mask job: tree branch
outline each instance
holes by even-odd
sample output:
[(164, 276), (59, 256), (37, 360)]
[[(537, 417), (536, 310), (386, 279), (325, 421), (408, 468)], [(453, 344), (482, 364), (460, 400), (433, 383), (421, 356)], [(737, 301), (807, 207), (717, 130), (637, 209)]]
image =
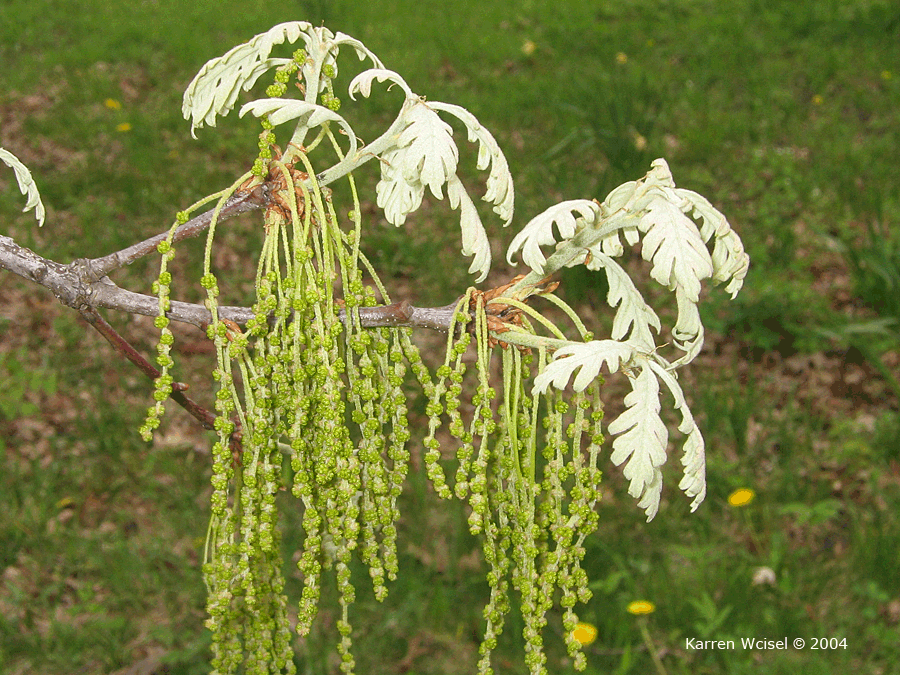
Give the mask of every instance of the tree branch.
[[(88, 308), (105, 308), (148, 316), (159, 316), (158, 298), (119, 288), (106, 274), (154, 251), (167, 234), (160, 234), (122, 250), (96, 259), (78, 259), (67, 265), (43, 257), (17, 244), (12, 238), (0, 234), (0, 267), (49, 289), (61, 303), (78, 311)], [(418, 308), (404, 301), (392, 305), (358, 308), (362, 327), (408, 327), (447, 331), (452, 319), (455, 303), (435, 308)], [(211, 314), (204, 305), (173, 301), (167, 316), (172, 320), (191, 324), (203, 329), (211, 322)], [(219, 215), (220, 220), (263, 207), (267, 199), (265, 192), (258, 190), (237, 194), (226, 203)], [(174, 242), (196, 236), (210, 224), (214, 208), (190, 220), (175, 231)], [(221, 306), (218, 310), (220, 316), (244, 325), (253, 315), (252, 309), (244, 307)], [(345, 321), (345, 314), (342, 310), (340, 318)]]
[[(92, 326), (121, 354), (137, 367), (149, 378), (153, 380), (160, 376), (160, 371), (151, 364), (126, 340), (109, 324), (102, 317), (96, 309), (88, 307), (80, 310), (82, 317)], [(174, 383), (170, 397), (197, 419), (205, 429), (212, 430), (216, 416), (184, 394), (188, 386), (182, 383)]]
[[(153, 381), (161, 375), (160, 371), (151, 364), (100, 315), (95, 308), (89, 307), (78, 310), (83, 318), (92, 326), (121, 354)], [(197, 403), (184, 393), (189, 386), (181, 382), (177, 382), (172, 384), (172, 390), (169, 397), (200, 422), (202, 427), (207, 430), (213, 430), (216, 415)], [(240, 461), (242, 453), (242, 433), (240, 420), (236, 416), (233, 420), (235, 427), (229, 438), (229, 446), (236, 462)]]
[[(99, 307), (148, 316), (159, 316), (158, 298), (120, 288), (107, 276), (108, 272), (117, 269), (153, 252), (169, 234), (165, 233), (150, 238), (117, 252), (95, 259), (78, 259), (67, 265), (43, 257), (19, 245), (11, 237), (0, 235), (0, 267), (50, 290), (62, 304), (74, 309), (117, 350), (152, 380), (161, 374), (96, 311)], [(388, 327), (414, 327), (448, 331), (457, 303), (437, 308), (415, 308), (407, 300), (389, 305), (358, 308), (360, 323), (365, 328)], [(262, 186), (250, 192), (236, 194), (226, 202), (218, 215), (221, 220), (265, 206), (268, 196)], [(202, 305), (170, 300), (169, 319), (205, 328), (212, 320), (210, 311)], [(186, 385), (175, 383), (170, 397), (200, 422), (205, 429), (212, 429), (215, 415), (185, 395)], [(197, 235), (209, 226), (215, 209), (211, 209), (178, 227), (173, 235), (174, 242)], [(251, 308), (219, 306), (218, 315), (244, 325), (253, 315)], [(239, 428), (230, 438), (232, 452), (238, 462), (241, 454), (241, 434)], [(346, 310), (340, 310), (339, 319), (346, 322)]]
[[(92, 278), (99, 280), (113, 270), (129, 264), (142, 257), (156, 251), (158, 244), (167, 238), (168, 233), (162, 233), (117, 252), (85, 262), (85, 266), (89, 268)], [(218, 217), (220, 221), (247, 212), (261, 208), (268, 204), (268, 194), (263, 184), (247, 192), (237, 192), (228, 199), (221, 209)], [(211, 209), (189, 220), (177, 228), (173, 235), (173, 243), (198, 235), (210, 225), (216, 209)]]

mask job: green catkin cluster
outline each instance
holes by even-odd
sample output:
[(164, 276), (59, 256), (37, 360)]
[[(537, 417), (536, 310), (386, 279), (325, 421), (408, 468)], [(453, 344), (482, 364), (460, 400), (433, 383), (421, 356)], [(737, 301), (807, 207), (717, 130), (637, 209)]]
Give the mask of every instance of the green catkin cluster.
[(172, 276), (168, 269), (168, 263), (176, 256), (172, 241), (175, 229), (188, 220), (188, 214), (180, 211), (167, 237), (157, 245), (157, 250), (160, 254), (160, 273), (152, 288), (153, 293), (157, 296), (159, 313), (154, 322), (156, 328), (160, 330), (160, 336), (157, 346), (157, 364), (160, 368), (160, 375), (156, 378), (153, 396), (155, 403), (148, 411), (147, 417), (138, 432), (145, 441), (151, 440), (153, 431), (159, 426), (165, 403), (172, 392), (174, 380), (170, 373), (174, 362), (171, 356), (171, 348), (174, 342), (174, 335), (168, 327), (170, 321), (165, 315), (170, 307), (170, 291)]
[[(423, 444), (427, 451), (425, 455), (426, 472), (440, 498), (449, 499), (453, 494), (448, 486), (443, 468), (439, 462), (441, 458), (440, 444), (436, 437), (436, 433), (441, 424), (441, 415), (446, 411), (450, 419), (450, 431), (458, 440), (465, 436), (459, 411), (462, 388), (461, 384), (466, 370), (463, 357), (470, 343), (471, 335), (465, 330), (470, 318), (467, 308), (474, 289), (470, 289), (459, 302), (452, 322), (448, 332), (447, 352), (444, 364), (436, 370), (437, 384), (429, 382), (425, 392), (429, 401), (425, 408), (429, 419), (429, 429)], [(466, 450), (461, 447), (459, 457), (466, 458)], [(461, 486), (460, 493), (465, 490)]]
[[(302, 512), (303, 544), (296, 560), (304, 583), (296, 612), (296, 633), (309, 635), (326, 578), (335, 580), (341, 612), (336, 624), (341, 672), (353, 673), (351, 607), (357, 594), (350, 568), (354, 554), (366, 565), (376, 599), (383, 600), (398, 573), (397, 540), (398, 502), (409, 466), (407, 405), (403, 387), (409, 370), (425, 391), (429, 424), (424, 441), (426, 471), (438, 495), (468, 502), (470, 532), (481, 537), (490, 588), (478, 672), (492, 674), (491, 658), (510, 611), (512, 590), (519, 594), (528, 671), (534, 675), (547, 673), (543, 636), (547, 612), (560, 605), (567, 650), (577, 670), (585, 669), (585, 658), (572, 634), (578, 620), (573, 608), (591, 597), (583, 562), (585, 538), (597, 528), (602, 409), (596, 384), (582, 393), (531, 393), (532, 377), (546, 366), (548, 355), (542, 350), (536, 356), (503, 346), (503, 390), (490, 386), (491, 361), (499, 348), (489, 332), (483, 297), (471, 288), (459, 302), (447, 338), (447, 354), (433, 381), (406, 329), (363, 329), (359, 309), (377, 304), (376, 292), (362, 282), (364, 269), (386, 304), (391, 300), (360, 249), (360, 207), (352, 180), (351, 231), (341, 231), (328, 188), (319, 188), (307, 154), (326, 136), (341, 158), (338, 142), (327, 129), (305, 149), (291, 147), (299, 172), (278, 160), (272, 124), (263, 116), (258, 155), (251, 170), (229, 189), (215, 195), (221, 205), (250, 176), (285, 178), (264, 218), (265, 238), (258, 265), (253, 316), (243, 328), (219, 318), (219, 282), (210, 265), (217, 218), (210, 224), (202, 281), (212, 319), (208, 329), (217, 357), (211, 511), (204, 558), (214, 675), (294, 673), (290, 611), (284, 588), (277, 494), (289, 491)], [(168, 318), (173, 232), (202, 201), (179, 215), (168, 239), (159, 244), (161, 267), (157, 282), (160, 377), (142, 434), (147, 439), (157, 426), (172, 385)], [(308, 63), (305, 50), (296, 50), (293, 61), (279, 69), (267, 95), (283, 96), (292, 78)], [(452, 483), (436, 435), (445, 417), (449, 434), (458, 441)], [(341, 105), (330, 87), (337, 70), (329, 62), (322, 65), (321, 103), (335, 111)], [(475, 368), (467, 368), (465, 355), (474, 347)]]
[[(254, 316), (241, 332), (217, 318), (218, 282), (208, 266), (202, 280), (213, 317), (209, 332), (219, 358), (214, 376), (220, 386), (216, 399), (218, 441), (214, 448), (212, 515), (204, 570), (209, 590), (209, 617), (216, 673), (293, 672), (277, 519), (276, 494), (287, 489), (302, 504), (304, 541), (297, 565), (305, 582), (298, 608), (296, 631), (306, 636), (316, 615), (325, 571), (332, 570), (343, 614), (337, 624), (342, 672), (351, 673), (354, 667), (349, 610), (357, 594), (349, 571), (354, 551), (367, 566), (376, 597), (381, 600), (398, 571), (396, 544), (399, 495), (407, 473), (409, 430), (403, 385), (409, 360), (418, 378), (428, 378), (406, 330), (362, 329), (358, 308), (377, 304), (374, 292), (363, 283), (356, 237), (340, 231), (328, 191), (294, 181), (287, 168), (272, 158), (268, 166), (284, 175), (287, 185), (277, 202), (290, 205), (289, 215), (281, 208), (268, 209), (265, 219), (265, 239), (258, 267)], [(241, 455), (234, 457), (232, 433), (241, 432)], [(305, 155), (299, 156), (308, 176), (316, 175)], [(332, 279), (345, 291), (340, 303), (335, 296)]]
[[(525, 661), (531, 674), (547, 673), (543, 636), (547, 613), (558, 602), (562, 609), (566, 646), (577, 670), (583, 670), (587, 664), (580, 645), (571, 635), (578, 621), (574, 605), (587, 602), (591, 595), (581, 563), (585, 554), (584, 539), (598, 527), (596, 508), (601, 474), (596, 464), (603, 439), (600, 429), (602, 408), (596, 384), (575, 395), (553, 389), (536, 397), (529, 391), (534, 368), (543, 369), (548, 357), (543, 352), (536, 358), (509, 347), (502, 351), (503, 390), (501, 396), (487, 383), (494, 347), (490, 341), (484, 308), (476, 295), (474, 329), (448, 341), (448, 352), (427, 406), (431, 420), (426, 440), (428, 472), (439, 494), (467, 500), (471, 509), (469, 531), (481, 536), (491, 595), (484, 610), (485, 630), (480, 649), (479, 673), (492, 674), (491, 657), (510, 610), (510, 590), (517, 591), (524, 625)], [(448, 430), (459, 442), (453, 490), (447, 484), (435, 435), (443, 415), (449, 420)], [(465, 370), (462, 357), (473, 333), (477, 355), (472, 414), (466, 422), (460, 413), (460, 398)], [(470, 317), (458, 311), (457, 321), (464, 326)], [(471, 292), (459, 306), (468, 306)]]

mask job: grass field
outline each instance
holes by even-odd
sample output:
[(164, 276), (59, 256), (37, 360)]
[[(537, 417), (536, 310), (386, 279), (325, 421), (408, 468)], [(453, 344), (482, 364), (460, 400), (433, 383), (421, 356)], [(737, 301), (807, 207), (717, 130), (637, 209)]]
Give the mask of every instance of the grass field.
[[(900, 673), (900, 168), (900, 6), (888, 0), (595, 2), (485, 2), (461, 10), (433, 1), (254, 3), (160, 0), (138, 3), (8, 0), (0, 5), (0, 145), (18, 155), (34, 173), (49, 211), (46, 225), (38, 231), (8, 171), (0, 171), (0, 232), (60, 263), (106, 254), (166, 228), (178, 210), (243, 174), (256, 155), (256, 124), (232, 115), (192, 140), (180, 113), (182, 91), (205, 61), (281, 21), (305, 19), (360, 38), (421, 95), (465, 106), (495, 133), (518, 183), (515, 228), (560, 199), (602, 198), (618, 183), (641, 176), (655, 157), (666, 157), (678, 184), (708, 196), (741, 235), (753, 262), (744, 288), (733, 303), (714, 290), (704, 311), (708, 343), (681, 383), (707, 439), (709, 497), (695, 515), (675, 489), (679, 462), (670, 460), (661, 514), (647, 526), (618, 469), (606, 464), (600, 530), (586, 546), (594, 599), (579, 612), (600, 634), (588, 649), (588, 673), (658, 673), (649, 651), (656, 650), (666, 674)], [(209, 438), (181, 411), (170, 413), (152, 447), (136, 434), (153, 389), (69, 308), (9, 273), (0, 273), (0, 674), (208, 673), (201, 557), (209, 506)], [(421, 471), (412, 470), (401, 523), (401, 575), (382, 606), (360, 581), (354, 633), (359, 673), (473, 673), (486, 589), (478, 542), (467, 533), (463, 509), (438, 502)], [(368, 248), (392, 291), (419, 304), (446, 304), (468, 284), (454, 214), (437, 202), (399, 231), (379, 221), (373, 198), (364, 206), (373, 234)], [(335, 605), (324, 606), (315, 634), (297, 644), (299, 673), (337, 673)], [(200, 332), (179, 331), (183, 378), (201, 400), (212, 400), (203, 374), (213, 360)], [(574, 270), (564, 275), (562, 293), (605, 326), (591, 276)], [(260, 235), (252, 221), (237, 220), (229, 234), (236, 253), (217, 262), (243, 274)], [(496, 656), (497, 673), (522, 673), (519, 620), (513, 614)], [(110, 322), (149, 354), (155, 342), (152, 320), (109, 315)], [(121, 286), (147, 293), (155, 263), (140, 262), (114, 276)], [(298, 594), (299, 580), (290, 559), (298, 544), (297, 519), (287, 518), (283, 536), (290, 593)], [(573, 673), (552, 620), (547, 639), (551, 673)], [(501, 253), (515, 232), (487, 225), (499, 242), (490, 283), (510, 278)], [(744, 649), (740, 639), (806, 639), (803, 649)], [(177, 258), (183, 299), (201, 297), (187, 255)], [(377, 125), (388, 121), (395, 97), (358, 105)], [(651, 600), (656, 612), (636, 618), (625, 609), (632, 600)], [(752, 488), (756, 499), (738, 508), (727, 500), (737, 488)], [(735, 640), (736, 648), (692, 649), (697, 640)], [(834, 649), (812, 649), (816, 638), (838, 638)]]

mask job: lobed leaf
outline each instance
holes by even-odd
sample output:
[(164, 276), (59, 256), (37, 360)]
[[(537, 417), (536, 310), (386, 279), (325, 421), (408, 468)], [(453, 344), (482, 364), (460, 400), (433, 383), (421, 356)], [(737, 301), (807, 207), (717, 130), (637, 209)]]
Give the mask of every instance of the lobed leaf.
[[(398, 118), (399, 128), (394, 144), (381, 154), (381, 178), (376, 187), (377, 205), (384, 209), (386, 218), (396, 226), (403, 224), (407, 216), (420, 207), (427, 186), (436, 198), (443, 199), (443, 188), (446, 183), (451, 208), (460, 208), (460, 221), (463, 254), (474, 256), (469, 272), (479, 273), (478, 282), (486, 278), (491, 260), (489, 241), (474, 204), (456, 174), (459, 156), (457, 147), (452, 137), (452, 130), (427, 103), (413, 95), (407, 98)], [(389, 71), (370, 71), (356, 77), (350, 89), (368, 95), (372, 81), (389, 79), (398, 82)]]
[(648, 305), (630, 277), (620, 265), (600, 250), (599, 246), (591, 249), (585, 265), (592, 270), (605, 269), (609, 287), (607, 301), (610, 307), (617, 308), (610, 335), (614, 340), (628, 340), (648, 352), (652, 351), (656, 346), (651, 327), (658, 333), (661, 329), (660, 320), (652, 308)]
[(491, 133), (479, 123), (476, 117), (466, 109), (455, 105), (438, 102), (428, 103), (433, 109), (445, 111), (453, 115), (465, 125), (468, 131), (468, 141), (480, 143), (476, 167), (480, 170), (491, 168), (486, 184), (487, 188), (484, 200), (495, 205), (494, 210), (503, 220), (505, 227), (511, 222), (514, 210), (514, 192), (513, 181), (505, 156)]
[(384, 209), (389, 221), (397, 227), (404, 222), (407, 215), (420, 206), (426, 184), (438, 199), (443, 199), (443, 186), (455, 172), (458, 159), (458, 151), (452, 138), (452, 129), (445, 123), (422, 100), (407, 98), (399, 117), (404, 123), (394, 145), (381, 155), (382, 176), (376, 188), (378, 205)]
[(462, 236), (462, 254), (468, 256), (474, 256), (468, 272), (473, 273), (479, 273), (475, 283), (479, 283), (485, 279), (490, 268), (491, 260), (490, 242), (475, 206), (458, 177), (454, 175), (448, 180), (448, 198), (452, 209), (460, 208), (460, 221)]
[(687, 404), (684, 394), (668, 365), (659, 355), (642, 353), (632, 341), (601, 340), (584, 343), (573, 343), (557, 350), (553, 359), (535, 379), (532, 395), (544, 393), (550, 385), (563, 390), (574, 377), (573, 388), (581, 392), (599, 375), (604, 364), (610, 373), (625, 369), (630, 378), (632, 390), (624, 399), (626, 410), (608, 425), (608, 432), (615, 436), (611, 460), (617, 467), (625, 463), (624, 475), (630, 481), (629, 494), (639, 500), (638, 505), (651, 520), (658, 510), (662, 487), (662, 466), (667, 460), (668, 430), (660, 415), (660, 380), (673, 395), (675, 409), (681, 413), (682, 420), (678, 428), (686, 436), (682, 459), (684, 475), (678, 486), (692, 499), (691, 509), (695, 511), (706, 495), (704, 441)]
[[(354, 49), (360, 61), (369, 58), (377, 69), (384, 68), (380, 59), (359, 40), (341, 32), (337, 32), (334, 36), (333, 40), (331, 40), (331, 44), (337, 46), (348, 46)], [(319, 30), (328, 31), (323, 28)]]
[(322, 106), (295, 99), (270, 98), (256, 100), (242, 106), (238, 116), (242, 117), (248, 112), (257, 117), (267, 115), (270, 122), (274, 125), (278, 125), (290, 120), (298, 119), (308, 128), (318, 126), (333, 121), (338, 123), (344, 130), (350, 141), (350, 149), (347, 154), (355, 154), (357, 147), (357, 141), (352, 129), (345, 119), (333, 111)]
[(695, 511), (705, 498), (706, 492), (705, 457), (705, 442), (699, 429), (694, 420), (681, 388), (671, 370), (663, 367), (658, 363), (650, 361), (649, 366), (666, 385), (675, 400), (675, 408), (682, 414), (682, 420), (678, 428), (680, 432), (686, 435), (681, 462), (684, 468), (684, 475), (679, 484), (679, 489), (683, 490), (687, 496), (692, 497), (691, 512)]
[(580, 371), (576, 377), (572, 387), (577, 391), (583, 391), (599, 374), (604, 363), (611, 374), (618, 371), (622, 365), (629, 362), (635, 355), (635, 348), (628, 343), (615, 340), (602, 340), (583, 343), (572, 343), (557, 350), (554, 354), (554, 359), (536, 376), (532, 392), (533, 394), (544, 393), (551, 384), (558, 389), (565, 389), (576, 370)]
[(0, 161), (13, 169), (21, 193), (26, 196), (26, 204), (23, 213), (35, 208), (35, 216), (38, 222), (39, 226), (43, 225), (45, 218), (45, 209), (41, 199), (39, 191), (35, 182), (29, 170), (15, 155), (0, 147)]
[(414, 101), (405, 114), (407, 125), (400, 133), (396, 144), (402, 151), (398, 158), (400, 171), (407, 182), (415, 181), (428, 186), (433, 195), (438, 199), (443, 199), (443, 185), (455, 174), (459, 156), (457, 147), (452, 137), (452, 128), (447, 124), (423, 101)]
[(400, 75), (393, 71), (381, 68), (372, 68), (359, 73), (351, 82), (348, 88), (350, 98), (354, 100), (357, 92), (368, 98), (371, 94), (371, 90), (373, 79), (379, 82), (390, 81), (400, 86), (406, 95), (407, 99), (415, 99), (417, 98), (405, 81)]
[(403, 151), (399, 148), (393, 148), (381, 153), (381, 179), (376, 187), (376, 204), (384, 210), (387, 221), (398, 227), (403, 224), (408, 214), (418, 209), (424, 196), (424, 186), (418, 181), (407, 181), (400, 167), (403, 157)]
[(639, 498), (638, 507), (644, 509), (649, 521), (657, 514), (662, 488), (662, 474), (660, 467), (667, 461), (666, 448), (668, 441), (668, 431), (660, 416), (659, 381), (645, 361), (636, 377), (631, 378), (632, 390), (624, 399), (626, 410), (608, 426), (609, 432), (615, 435), (611, 460), (617, 467), (627, 461), (623, 474), (630, 481), (629, 493), (632, 497)]
[(711, 238), (715, 237), (712, 259), (713, 269), (713, 280), (717, 283), (729, 282), (725, 289), (734, 298), (740, 289), (749, 267), (749, 258), (738, 235), (734, 232), (724, 215), (712, 206), (706, 198), (693, 191), (685, 189), (676, 189), (675, 192), (683, 199), (686, 206), (686, 212), (701, 220), (700, 234), (705, 242), (709, 242)]
[(694, 302), (698, 302), (702, 279), (710, 277), (713, 272), (711, 257), (695, 223), (685, 215), (676, 204), (661, 195), (653, 198), (648, 205), (638, 227), (644, 234), (641, 254), (645, 261), (652, 262), (651, 277), (669, 290), (682, 289), (687, 297)]
[[(507, 261), (513, 265), (513, 257), (521, 250), (523, 260), (535, 273), (542, 274), (546, 259), (540, 247), (544, 245), (551, 245), (557, 242), (553, 230), (554, 224), (559, 232), (560, 241), (570, 239), (588, 222), (594, 224), (600, 215), (600, 206), (595, 202), (581, 199), (561, 202), (547, 209), (527, 223), (523, 229), (514, 237), (507, 251)], [(579, 214), (581, 222), (580, 225), (574, 214)]]
[(195, 137), (194, 130), (204, 125), (215, 126), (216, 116), (227, 114), (233, 107), (240, 91), (250, 89), (262, 74), (271, 69), (289, 63), (291, 59), (269, 58), (272, 48), (285, 42), (293, 43), (302, 38), (309, 57), (307, 76), (319, 79), (318, 86), (320, 92), (326, 83), (318, 78), (322, 65), (330, 65), (337, 74), (336, 56), (340, 47), (345, 45), (353, 48), (361, 60), (371, 59), (376, 68), (382, 68), (382, 62), (358, 40), (342, 33), (335, 34), (323, 27), (313, 27), (309, 22), (295, 21), (280, 24), (229, 51), (225, 55), (211, 60), (204, 65), (185, 91), (182, 111), (185, 118), (192, 121), (191, 134)]
[(191, 134), (195, 138), (194, 130), (204, 125), (215, 126), (216, 116), (227, 114), (232, 108), (241, 90), (249, 90), (263, 73), (274, 67), (288, 63), (290, 59), (270, 59), (269, 55), (273, 47), (286, 41), (293, 43), (302, 36), (308, 44), (313, 28), (309, 22), (295, 21), (280, 24), (242, 44), (235, 47), (222, 56), (208, 61), (190, 83), (184, 94), (182, 112), (185, 119), (192, 119)]

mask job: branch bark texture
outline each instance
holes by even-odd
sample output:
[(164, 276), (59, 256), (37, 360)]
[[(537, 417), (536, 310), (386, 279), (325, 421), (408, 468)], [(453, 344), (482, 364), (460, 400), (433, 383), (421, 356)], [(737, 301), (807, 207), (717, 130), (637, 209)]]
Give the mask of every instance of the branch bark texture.
[[(166, 238), (167, 233), (163, 233), (106, 256), (93, 259), (78, 259), (67, 265), (45, 258), (18, 244), (8, 236), (0, 235), (0, 267), (50, 290), (61, 303), (80, 312), (90, 308), (102, 308), (149, 316), (158, 316), (159, 306), (157, 297), (120, 288), (108, 277), (109, 273), (155, 251), (158, 244)], [(390, 305), (360, 308), (360, 322), (365, 327), (410, 327), (447, 331), (452, 319), (456, 303), (436, 308), (419, 308), (404, 301)], [(211, 321), (210, 311), (203, 305), (172, 300), (168, 315), (169, 319), (205, 328)], [(219, 215), (219, 221), (266, 206), (266, 195), (258, 189), (250, 192), (237, 194), (226, 202)], [(198, 235), (209, 226), (214, 213), (212, 209), (186, 222), (175, 231), (174, 242)], [(219, 306), (219, 316), (243, 325), (254, 315), (249, 307)]]

